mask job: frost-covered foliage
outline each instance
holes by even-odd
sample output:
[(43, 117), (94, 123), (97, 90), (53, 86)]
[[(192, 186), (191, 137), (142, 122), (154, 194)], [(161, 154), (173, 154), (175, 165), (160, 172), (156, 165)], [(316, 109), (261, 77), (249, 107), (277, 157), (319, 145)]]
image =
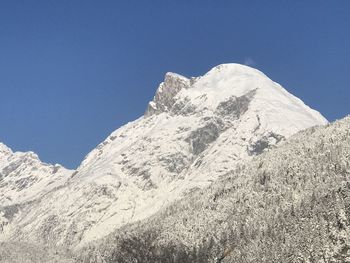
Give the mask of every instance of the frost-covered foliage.
[(85, 248), (80, 252), (84, 262), (350, 262), (350, 116), (330, 125), (308, 129), (292, 137), (280, 146), (231, 171), (209, 187), (195, 191), (180, 201), (176, 202), (149, 219), (127, 226), (104, 239)]
[(40, 246), (40, 247), (25, 243), (4, 243), (0, 242), (0, 262), (3, 263), (75, 263), (79, 261), (74, 258), (70, 252), (64, 249), (54, 249), (46, 247)]

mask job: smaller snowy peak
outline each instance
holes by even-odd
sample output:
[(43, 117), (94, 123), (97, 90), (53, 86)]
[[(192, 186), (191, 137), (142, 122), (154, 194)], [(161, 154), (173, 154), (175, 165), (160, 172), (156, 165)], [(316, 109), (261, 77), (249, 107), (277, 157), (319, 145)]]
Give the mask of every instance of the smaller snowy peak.
[(15, 154), (19, 156), (21, 156), (25, 158), (28, 158), (34, 160), (40, 161), (39, 157), (36, 153), (32, 151), (27, 151), (29, 152), (16, 152)]
[(25, 202), (38, 198), (56, 187), (64, 184), (69, 178), (73, 171), (66, 169), (60, 165), (53, 165), (42, 162), (37, 154), (31, 151), (23, 152), (18, 151), (14, 152), (4, 144), (0, 143), (0, 206), (8, 206)]
[(12, 150), (4, 144), (0, 142), (0, 154), (4, 154), (9, 155), (7, 154), (12, 154)]
[(168, 111), (172, 107), (175, 102), (175, 97), (179, 92), (180, 90), (184, 89), (188, 89), (190, 86), (190, 80), (184, 76), (171, 72), (165, 74), (164, 81), (160, 84), (157, 90), (154, 98), (149, 104), (145, 114), (146, 117)]
[(9, 147), (2, 143), (0, 143), (0, 155), (3, 155), (10, 156), (15, 159), (30, 159), (38, 161), (40, 161), (39, 157), (35, 152), (31, 151), (24, 152), (18, 151), (12, 151)]

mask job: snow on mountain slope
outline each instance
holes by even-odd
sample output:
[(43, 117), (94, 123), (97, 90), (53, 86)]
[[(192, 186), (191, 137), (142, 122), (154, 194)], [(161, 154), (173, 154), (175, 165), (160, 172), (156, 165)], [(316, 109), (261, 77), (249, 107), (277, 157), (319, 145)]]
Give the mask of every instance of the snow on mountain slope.
[(39, 199), (52, 190), (61, 186), (66, 182), (72, 173), (72, 171), (66, 169), (58, 164), (52, 165), (41, 162), (36, 154), (32, 152), (12, 152), (12, 150), (2, 143), (0, 143), (0, 240), (5, 238), (3, 231), (8, 228), (11, 228), (11, 222), (17, 213), (19, 215), (22, 206), (28, 207), (28, 203), (35, 202), (35, 200)]
[(32, 152), (12, 152), (12, 150), (2, 143), (0, 143), (0, 207), (18, 204), (30, 201), (43, 195), (56, 187), (63, 184), (69, 177), (72, 171), (66, 169), (60, 165), (52, 165), (41, 162), (37, 155)]
[(250, 160), (230, 171), (208, 187), (196, 190), (147, 219), (121, 228), (106, 237), (83, 248), (80, 252), (83, 256), (83, 262), (159, 262), (189, 262), (193, 263), (216, 262), (350, 262), (350, 116), (329, 125), (314, 127), (297, 133), (275, 148)]
[(300, 130), (316, 125), (328, 123), (323, 117), (257, 70), (239, 64), (224, 64), (214, 68), (202, 77), (189, 79), (174, 73), (167, 73), (164, 82), (160, 84), (153, 101), (149, 103), (145, 115), (113, 132), (109, 137), (88, 155), (74, 174), (64, 186), (49, 192), (45, 197), (23, 208), (4, 232), (7, 239), (15, 240), (24, 238), (33, 242), (41, 242), (66, 245), (74, 247), (99, 238), (126, 224), (149, 217), (161, 208), (195, 188), (206, 186), (242, 161), (257, 155)]

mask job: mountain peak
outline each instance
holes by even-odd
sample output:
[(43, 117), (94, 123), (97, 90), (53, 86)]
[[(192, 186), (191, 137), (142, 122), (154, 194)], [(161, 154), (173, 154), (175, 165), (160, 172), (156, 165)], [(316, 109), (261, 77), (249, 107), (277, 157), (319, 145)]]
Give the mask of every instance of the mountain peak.
[(0, 142), (0, 200), (1, 206), (13, 205), (39, 198), (54, 188), (64, 183), (69, 177), (72, 172), (59, 165), (54, 165), (43, 163), (39, 158), (37, 154), (31, 151), (25, 152), (12, 152), (12, 150), (4, 144)]
[(186, 82), (190, 80), (186, 77), (177, 73), (171, 72), (167, 72), (165, 75), (165, 80), (164, 82), (168, 81), (166, 80), (174, 79), (178, 79), (178, 80)]
[(208, 72), (206, 75), (208, 74), (212, 74), (216, 73), (221, 74), (229, 73), (231, 75), (243, 75), (241, 74), (250, 75), (258, 75), (266, 77), (266, 75), (260, 71), (252, 67), (245, 65), (237, 63), (224, 63), (214, 67), (210, 70)]
[(146, 117), (150, 116), (154, 114), (159, 114), (163, 112), (169, 111), (175, 102), (175, 97), (180, 90), (184, 89), (188, 89), (190, 86), (190, 80), (183, 76), (172, 72), (167, 72), (165, 75), (164, 81), (160, 84), (153, 99), (149, 104), (145, 114)]
[(327, 123), (327, 120), (317, 112), (312, 110), (300, 100), (285, 90), (282, 86), (268, 78), (265, 74), (258, 70), (248, 66), (234, 63), (229, 63), (216, 66), (202, 76), (190, 79), (175, 73), (167, 73), (163, 82), (159, 85), (155, 97), (149, 104), (144, 117), (156, 115), (166, 112), (171, 115), (183, 115), (196, 114), (203, 111), (210, 111), (214, 113), (223, 105), (229, 105), (231, 101), (237, 98), (251, 97), (254, 92), (254, 102), (250, 107), (252, 111), (269, 114), (271, 117), (270, 121), (273, 123), (275, 118), (279, 118), (279, 121), (283, 121), (282, 115), (292, 116), (304, 122), (301, 126), (305, 126), (308, 120), (304, 117), (307, 115), (316, 122)]
[(12, 150), (4, 144), (0, 142), (0, 153), (7, 154), (12, 154)]
[[(221, 64), (213, 68), (209, 71), (203, 76), (198, 77), (194, 77), (190, 79), (177, 73), (169, 72), (165, 74), (164, 80), (159, 86), (153, 99), (149, 104), (145, 113), (146, 118), (147, 117), (152, 115), (170, 111), (176, 101), (175, 97), (180, 91), (195, 87), (197, 82), (204, 84), (203, 86), (205, 87), (205, 81), (209, 82), (217, 82), (218, 79), (224, 81), (233, 77), (237, 77), (258, 76), (267, 78), (263, 73), (253, 68), (244, 65), (233, 63), (228, 63), (226, 64)], [(212, 85), (212, 87), (216, 87), (218, 85)]]

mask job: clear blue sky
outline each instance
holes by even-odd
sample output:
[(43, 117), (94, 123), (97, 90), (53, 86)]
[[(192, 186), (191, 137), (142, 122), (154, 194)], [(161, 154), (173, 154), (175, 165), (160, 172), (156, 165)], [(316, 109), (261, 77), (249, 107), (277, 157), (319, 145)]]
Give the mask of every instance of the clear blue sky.
[(228, 62), (247, 63), (252, 64), (332, 121), (349, 113), (350, 79), (350, 1), (271, 1), (206, 1), (184, 0), (175, 1), (159, 0), (145, 1), (121, 0), (115, 1), (59, 0), (0, 0), (0, 140), (15, 150), (34, 150), (45, 162), (60, 163), (71, 168), (76, 167), (86, 154), (114, 130), (126, 122), (131, 121), (143, 114), (165, 72), (172, 71), (188, 76), (199, 76), (215, 65)]

